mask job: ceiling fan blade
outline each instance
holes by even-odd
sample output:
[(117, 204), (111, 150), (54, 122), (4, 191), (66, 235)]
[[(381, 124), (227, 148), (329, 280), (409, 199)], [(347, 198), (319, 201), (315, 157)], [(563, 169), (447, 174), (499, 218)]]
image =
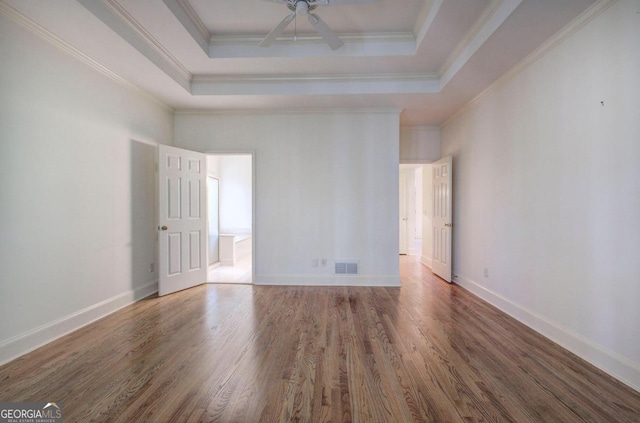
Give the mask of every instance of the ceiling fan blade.
[(329, 46), (330, 46), (332, 50), (336, 50), (344, 45), (343, 41), (338, 38), (332, 30), (328, 26), (318, 15), (311, 13), (310, 12), (308, 17), (309, 21), (315, 29)]
[(263, 47), (267, 47), (273, 44), (295, 17), (295, 13), (291, 13), (284, 18), (261, 42), (259, 46)]

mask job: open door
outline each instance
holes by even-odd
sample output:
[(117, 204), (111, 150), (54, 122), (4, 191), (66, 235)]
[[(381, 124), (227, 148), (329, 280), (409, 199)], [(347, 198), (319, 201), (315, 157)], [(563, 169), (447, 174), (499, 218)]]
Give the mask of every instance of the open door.
[(200, 153), (168, 146), (160, 145), (158, 166), (159, 212), (159, 295), (164, 295), (205, 283), (207, 279), (207, 259), (206, 255), (207, 225), (205, 193), (206, 183), (206, 156)]
[(439, 276), (451, 284), (452, 266), (451, 260), (452, 250), (452, 171), (452, 156), (447, 156), (438, 161), (433, 164), (433, 198), (432, 202), (433, 214), (433, 251), (432, 272)]

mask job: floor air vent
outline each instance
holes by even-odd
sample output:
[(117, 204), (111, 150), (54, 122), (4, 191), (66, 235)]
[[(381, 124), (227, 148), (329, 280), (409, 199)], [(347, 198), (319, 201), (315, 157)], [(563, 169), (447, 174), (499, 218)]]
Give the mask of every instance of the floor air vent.
[(335, 274), (352, 275), (358, 275), (358, 261), (335, 261)]

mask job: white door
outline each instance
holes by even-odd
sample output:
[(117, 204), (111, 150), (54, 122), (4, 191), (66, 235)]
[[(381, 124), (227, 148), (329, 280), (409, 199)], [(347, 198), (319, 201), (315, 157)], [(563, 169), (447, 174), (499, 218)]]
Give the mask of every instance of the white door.
[(447, 156), (434, 163), (432, 168), (433, 174), (433, 199), (432, 203), (433, 215), (433, 254), (432, 271), (439, 276), (448, 282), (451, 282), (452, 266), (451, 262), (452, 244), (452, 156)]
[(205, 192), (206, 182), (206, 158), (204, 154), (167, 146), (159, 145), (159, 167), (158, 165), (159, 210), (159, 295), (164, 295), (205, 283), (207, 278), (207, 259), (206, 254), (207, 226)]
[(408, 253), (407, 220), (407, 184), (408, 176), (406, 172), (400, 172), (399, 181), (399, 254), (403, 255)]

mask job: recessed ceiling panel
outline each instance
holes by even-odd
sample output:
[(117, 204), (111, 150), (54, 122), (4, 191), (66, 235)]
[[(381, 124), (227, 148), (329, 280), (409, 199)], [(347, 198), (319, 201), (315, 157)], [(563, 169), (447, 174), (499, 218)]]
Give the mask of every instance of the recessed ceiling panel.
[[(363, 33), (412, 32), (422, 9), (428, 6), (433, 1), (419, 0), (381, 0), (375, 3), (367, 3), (352, 5), (328, 6), (319, 6), (315, 11), (336, 33)], [(285, 5), (261, 0), (189, 0), (191, 5), (212, 35), (265, 35), (283, 19), (290, 11)], [(297, 18), (297, 25), (299, 33), (314, 33), (313, 29), (306, 18)], [(292, 22), (286, 33), (293, 33), (295, 26)]]

